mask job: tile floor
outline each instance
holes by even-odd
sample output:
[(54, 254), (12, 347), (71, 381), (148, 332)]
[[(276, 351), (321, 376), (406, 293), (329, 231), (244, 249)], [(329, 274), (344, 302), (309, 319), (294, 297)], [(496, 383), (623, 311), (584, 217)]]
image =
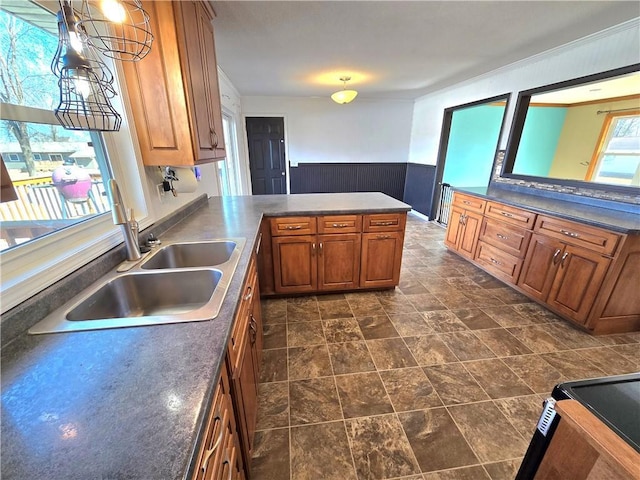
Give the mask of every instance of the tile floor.
[(637, 371), (640, 354), (640, 333), (592, 338), (445, 249), (443, 228), (409, 215), (400, 286), (392, 291), (300, 297), (264, 301), (265, 346), (259, 393), (259, 412), (252, 466), (252, 480), (356, 480), (375, 479), (440, 480), (513, 479), (533, 431), (545, 397), (555, 384), (563, 381)]

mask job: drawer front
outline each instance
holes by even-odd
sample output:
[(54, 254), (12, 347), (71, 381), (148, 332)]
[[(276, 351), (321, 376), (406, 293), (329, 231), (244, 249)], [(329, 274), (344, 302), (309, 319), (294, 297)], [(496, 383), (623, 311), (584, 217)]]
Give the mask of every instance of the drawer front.
[(272, 236), (308, 235), (316, 233), (316, 217), (279, 217), (270, 219), (271, 225), (271, 232)]
[(488, 202), (485, 211), (485, 216), (498, 219), (507, 223), (519, 226), (529, 230), (533, 228), (535, 222), (536, 214), (525, 210), (495, 202)]
[(531, 236), (531, 232), (527, 230), (503, 223), (489, 218), (484, 218), (480, 233), (480, 240), (490, 244), (505, 252), (517, 257), (523, 258), (526, 252)]
[(487, 201), (475, 196), (467, 195), (458, 192), (454, 192), (453, 205), (456, 205), (464, 209), (480, 213), (484, 213)]
[(508, 254), (484, 242), (479, 241), (476, 256), (476, 262), (484, 267), (490, 273), (502, 279), (515, 284), (523, 264), (523, 260), (514, 256)]
[(599, 228), (586, 225), (557, 218), (539, 215), (536, 223), (534, 231), (562, 240), (565, 243), (584, 247), (604, 255), (612, 255), (616, 250), (622, 239), (622, 235)]
[(322, 234), (331, 233), (357, 233), (362, 231), (362, 217), (359, 215), (338, 215), (336, 216), (324, 216), (318, 217), (318, 233)]
[(405, 227), (406, 217), (406, 213), (390, 213), (388, 214), (372, 214), (364, 215), (363, 220), (363, 228), (365, 232), (399, 231), (403, 231)]
[(232, 373), (235, 374), (244, 350), (246, 341), (245, 331), (250, 327), (248, 326), (253, 295), (256, 294), (257, 276), (255, 257), (252, 258), (246, 280), (243, 287), (241, 303), (238, 308), (228, 346), (228, 351)]

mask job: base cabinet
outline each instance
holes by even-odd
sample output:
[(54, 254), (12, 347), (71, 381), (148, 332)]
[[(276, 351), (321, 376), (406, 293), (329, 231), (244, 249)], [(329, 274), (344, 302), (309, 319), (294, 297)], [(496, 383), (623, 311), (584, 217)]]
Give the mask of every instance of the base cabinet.
[(401, 259), (403, 244), (403, 236), (402, 232), (388, 232), (386, 233), (366, 233), (362, 235), (362, 259), (360, 283), (360, 287), (371, 288), (376, 288), (393, 287), (399, 283), (400, 270), (395, 267), (401, 263)]
[(473, 259), (480, 234), (483, 218), (482, 214), (484, 210), (486, 202), (456, 193), (454, 196), (453, 203), (445, 239), (445, 244), (450, 248), (469, 259)]

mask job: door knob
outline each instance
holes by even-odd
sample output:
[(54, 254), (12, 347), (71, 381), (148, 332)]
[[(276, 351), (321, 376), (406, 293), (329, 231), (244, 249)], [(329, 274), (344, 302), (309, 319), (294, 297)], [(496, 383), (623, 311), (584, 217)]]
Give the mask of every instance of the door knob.
[(280, 173), (282, 174), (280, 175), (285, 176), (285, 172), (284, 171)]

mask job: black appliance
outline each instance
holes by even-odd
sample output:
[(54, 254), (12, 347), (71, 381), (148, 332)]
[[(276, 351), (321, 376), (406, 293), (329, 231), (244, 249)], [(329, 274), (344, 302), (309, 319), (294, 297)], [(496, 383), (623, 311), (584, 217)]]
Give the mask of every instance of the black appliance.
[(640, 373), (631, 374), (568, 382), (556, 385), (553, 390), (550, 398), (545, 400), (542, 413), (535, 431), (515, 480), (533, 480), (559, 421), (554, 407), (557, 400), (573, 399), (579, 402), (601, 420), (640, 454)]

